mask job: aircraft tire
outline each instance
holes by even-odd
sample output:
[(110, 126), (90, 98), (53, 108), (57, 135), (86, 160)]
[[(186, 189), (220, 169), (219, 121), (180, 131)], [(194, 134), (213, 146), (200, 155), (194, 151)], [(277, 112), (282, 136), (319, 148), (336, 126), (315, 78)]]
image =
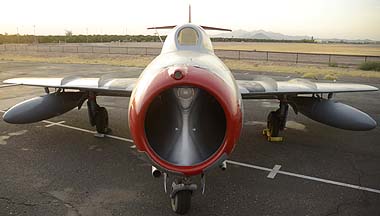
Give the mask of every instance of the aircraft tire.
[(107, 108), (102, 107), (98, 107), (100, 108), (98, 109), (95, 117), (96, 129), (98, 133), (104, 134), (108, 132), (108, 113), (106, 109)]
[(271, 134), (271, 137), (278, 137), (281, 125), (280, 124), (280, 120), (278, 116), (277, 117), (277, 112), (273, 111), (269, 113), (267, 120), (267, 127), (269, 130)]
[(181, 190), (176, 193), (172, 199), (171, 197), (171, 203), (172, 209), (175, 213), (180, 214), (182, 215), (187, 213), (189, 210), (191, 206), (191, 201), (192, 191), (188, 190)]

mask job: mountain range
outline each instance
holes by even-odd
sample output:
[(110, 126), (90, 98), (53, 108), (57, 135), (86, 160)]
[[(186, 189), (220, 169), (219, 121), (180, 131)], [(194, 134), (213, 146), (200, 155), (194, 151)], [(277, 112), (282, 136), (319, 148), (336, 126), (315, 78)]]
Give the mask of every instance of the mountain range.
[(236, 30), (231, 32), (214, 35), (211, 37), (217, 37), (232, 38), (230, 37), (236, 38), (257, 39), (263, 39), (282, 40), (296, 40), (311, 39), (311, 37), (309, 36), (291, 36), (273, 32), (262, 30), (249, 31), (243, 30)]
[[(235, 30), (231, 32), (212, 35), (212, 37), (233, 38), (255, 39), (279, 40), (308, 40), (312, 39), (312, 36), (292, 36), (279, 33), (271, 32), (272, 31), (259, 30), (249, 31), (243, 30), (239, 29), (241, 30)], [(357, 40), (333, 38), (329, 39), (325, 39), (317, 38), (314, 37), (313, 39), (318, 40), (322, 42), (343, 42), (341, 41), (348, 43), (373, 43), (377, 41), (375, 41), (367, 39), (357, 39)]]

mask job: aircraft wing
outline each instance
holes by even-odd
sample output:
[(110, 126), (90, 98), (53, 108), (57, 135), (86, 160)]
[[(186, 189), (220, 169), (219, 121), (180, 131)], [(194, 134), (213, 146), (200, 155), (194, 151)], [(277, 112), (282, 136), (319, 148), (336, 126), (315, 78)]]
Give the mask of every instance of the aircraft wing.
[[(280, 99), (285, 97), (296, 113), (300, 112), (304, 115), (318, 122), (338, 128), (349, 130), (361, 131), (370, 130), (377, 126), (377, 122), (367, 114), (355, 108), (343, 103), (334, 100), (330, 100), (330, 95), (325, 98), (320, 94), (327, 93), (359, 92), (372, 91), (378, 91), (378, 88), (372, 86), (360, 84), (340, 83), (323, 83), (313, 82), (309, 80), (301, 79), (293, 79), (286, 81), (276, 81), (268, 77), (262, 77), (258, 79), (250, 81), (238, 80), (237, 82), (243, 99)], [(272, 112), (268, 117), (268, 125), (279, 124), (283, 124), (281, 118), (286, 118), (287, 112), (285, 106), (280, 104), (279, 109)], [(272, 134), (276, 137), (279, 131), (279, 129), (270, 128), (269, 139)], [(311, 96), (318, 93), (318, 97)]]
[[(354, 92), (375, 91), (379, 90), (375, 87), (361, 84), (343, 83), (320, 83), (298, 78), (285, 81), (277, 81), (269, 77), (262, 76), (254, 80), (236, 80), (243, 99), (251, 99), (274, 98), (280, 95), (291, 95), (306, 94), (329, 93)], [(114, 77), (112, 75), (105, 75), (99, 78), (85, 78), (77, 76), (71, 76), (60, 78), (16, 78), (6, 80), (2, 83), (16, 85), (23, 85), (67, 89), (88, 90), (96, 92), (100, 95), (111, 96), (124, 96), (129, 97), (133, 89), (137, 82), (138, 78), (128, 78)]]
[(88, 91), (92, 91), (98, 93), (98, 95), (113, 96), (125, 96), (129, 97), (138, 79), (136, 78), (127, 78), (113, 77), (111, 73), (111, 75), (105, 75), (99, 78), (85, 78), (76, 76), (72, 76), (60, 78), (19, 78), (9, 79), (2, 82), (6, 84), (11, 84), (44, 87), (53, 88), (72, 89)]
[(331, 93), (354, 92), (376, 91), (379, 89), (372, 86), (360, 84), (342, 83), (323, 83), (313, 82), (305, 79), (301, 79), (297, 78), (286, 81), (275, 81), (274, 79), (267, 77), (261, 77), (254, 80), (237, 80), (238, 85), (243, 99), (253, 99), (274, 98), (280, 95), (291, 95), (308, 94)]
[[(345, 104), (321, 98), (307, 97), (303, 95), (311, 94), (351, 92), (378, 91), (376, 87), (360, 84), (336, 83), (323, 83), (313, 82), (303, 79), (293, 79), (286, 81), (277, 81), (268, 77), (262, 77), (251, 81), (243, 80), (236, 80), (243, 99), (280, 99), (282, 95), (290, 96), (290, 103), (295, 109), (296, 113), (300, 112), (312, 119), (331, 126), (344, 129), (355, 130), (368, 130), (373, 129), (378, 124), (367, 114)], [(77, 93), (70, 92), (66, 92), (59, 94), (49, 94), (45, 96), (34, 98), (19, 104), (11, 108), (3, 117), (5, 121), (12, 123), (28, 123), (35, 122), (62, 114), (78, 106), (86, 99), (83, 92), (88, 91), (94, 92), (98, 95), (107, 96), (122, 96), (129, 97), (137, 82), (138, 78), (122, 78), (112, 75), (105, 75), (99, 78), (84, 78), (76, 76), (72, 76), (61, 78), (18, 78), (5, 80), (4, 83), (15, 85), (24, 85), (63, 89), (73, 89), (82, 91)], [(34, 112), (34, 116), (29, 114)]]

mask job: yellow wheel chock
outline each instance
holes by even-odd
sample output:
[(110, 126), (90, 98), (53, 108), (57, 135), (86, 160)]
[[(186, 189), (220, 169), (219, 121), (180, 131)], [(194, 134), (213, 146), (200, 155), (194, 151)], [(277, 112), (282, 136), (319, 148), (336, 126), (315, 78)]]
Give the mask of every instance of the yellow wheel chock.
[(282, 137), (273, 137), (272, 138), (270, 129), (267, 128), (263, 130), (262, 133), (262, 134), (266, 136), (268, 141), (273, 142), (281, 142), (285, 139)]

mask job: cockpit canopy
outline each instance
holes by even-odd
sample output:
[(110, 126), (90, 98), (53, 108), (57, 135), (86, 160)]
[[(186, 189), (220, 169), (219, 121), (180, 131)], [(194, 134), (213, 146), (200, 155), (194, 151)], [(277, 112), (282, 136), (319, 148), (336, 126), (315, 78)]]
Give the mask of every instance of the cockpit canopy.
[(202, 52), (213, 53), (213, 49), (212, 44), (210, 39), (204, 30), (199, 26), (192, 24), (187, 24), (175, 27), (172, 32), (168, 34), (162, 49), (162, 53), (166, 53), (183, 50), (192, 51)]
[(178, 44), (182, 46), (196, 46), (198, 42), (199, 37), (197, 31), (193, 28), (189, 27), (185, 27), (185, 28), (180, 29), (178, 33), (177, 40), (178, 40)]

